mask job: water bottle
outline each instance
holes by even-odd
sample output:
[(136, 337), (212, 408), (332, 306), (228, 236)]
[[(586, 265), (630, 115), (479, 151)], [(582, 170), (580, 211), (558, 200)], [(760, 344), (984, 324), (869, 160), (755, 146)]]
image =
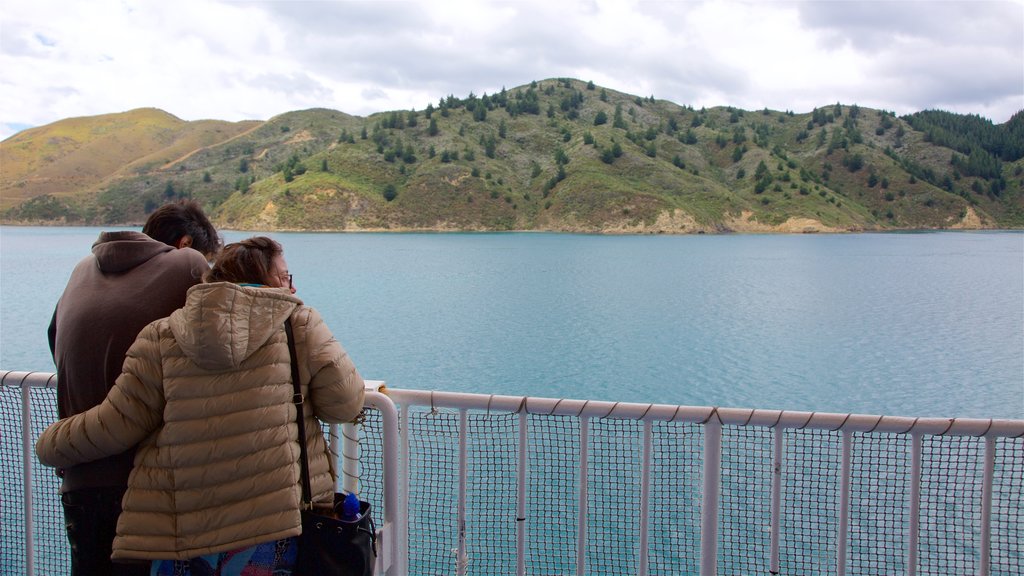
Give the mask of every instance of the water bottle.
[(341, 516), (341, 520), (348, 522), (355, 522), (359, 520), (361, 516), (361, 505), (358, 496), (354, 493), (350, 492), (345, 497), (342, 504)]

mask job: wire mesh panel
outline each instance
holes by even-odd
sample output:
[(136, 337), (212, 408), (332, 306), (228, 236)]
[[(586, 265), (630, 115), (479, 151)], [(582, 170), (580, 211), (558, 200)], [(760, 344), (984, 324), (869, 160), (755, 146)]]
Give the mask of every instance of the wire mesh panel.
[(527, 573), (533, 575), (567, 575), (576, 573), (576, 533), (578, 474), (580, 455), (580, 421), (577, 417), (532, 415), (528, 418), (528, 435), (530, 448), (528, 470), (528, 530)]
[(638, 569), (642, 440), (643, 423), (634, 420), (594, 419), (590, 425), (590, 443), (588, 469), (588, 513), (586, 547), (586, 574), (605, 575), (635, 574)]
[(994, 472), (991, 530), (992, 539), (990, 569), (992, 576), (1007, 576), (1024, 574), (1024, 438), (998, 438), (995, 442), (997, 455)]
[(907, 528), (909, 517), (911, 454), (910, 439), (907, 435), (889, 434), (866, 434), (858, 433), (853, 435), (851, 450), (851, 466), (848, 567), (851, 574), (906, 574)]
[[(26, 573), (25, 552), (27, 545), (25, 541), (24, 478), (22, 467), (22, 427), (21, 389), (13, 386), (0, 386), (0, 411), (3, 415), (0, 431), (0, 471), (4, 475), (0, 486), (0, 498), (2, 509), (2, 523), (0, 527), (0, 575), (18, 575)], [(63, 511), (59, 497), (60, 479), (54, 475), (54, 469), (42, 466), (32, 455), (33, 470), (31, 488), (33, 509), (32, 514), (35, 570), (37, 574), (64, 574), (70, 571), (69, 550), (63, 523)], [(30, 423), (32, 438), (36, 438), (49, 424), (57, 419), (56, 394), (55, 389), (34, 387), (29, 390), (32, 417)]]
[[(605, 406), (590, 404), (587, 439), (585, 548), (577, 550), (581, 452), (581, 419), (588, 402), (558, 410), (559, 414), (492, 412), (490, 398), (467, 395), (452, 404), (466, 410), (465, 431), (459, 409), (427, 407), (410, 402), (401, 423), (408, 442), (407, 461), (406, 509), (397, 512), (408, 521), (408, 546), (400, 563), (412, 575), (450, 575), (464, 565), (467, 574), (516, 574), (518, 524), (527, 530), (526, 571), (530, 575), (627, 574), (639, 571), (640, 500), (643, 488), (644, 418), (651, 407), (618, 405), (617, 418), (605, 418)], [(982, 517), (987, 443), (993, 442), (989, 563), (993, 576), (1024, 574), (1024, 440), (1016, 422), (953, 421), (937, 423), (949, 434), (936, 436), (934, 420), (921, 433), (920, 520), (917, 573), (922, 575), (975, 574), (982, 568)], [(850, 433), (849, 525), (846, 558), (838, 559), (849, 574), (896, 574), (908, 572), (913, 437), (902, 423), (879, 431)], [(822, 422), (788, 423), (805, 428), (785, 428), (783, 415), (775, 420), (784, 448), (781, 469), (781, 574), (834, 574), (837, 570), (839, 499), (843, 432), (833, 430), (836, 414)], [(656, 420), (651, 423), (648, 497), (648, 565), (650, 574), (694, 574), (700, 570), (704, 445), (708, 431), (702, 424)], [(758, 425), (722, 425), (717, 572), (724, 575), (767, 574), (770, 566), (772, 490), (775, 432), (761, 417)], [(21, 388), (6, 381), (0, 390), (0, 576), (24, 574), (28, 569), (24, 528), (27, 515), (22, 470)], [(67, 574), (69, 562), (58, 493), (59, 479), (36, 462), (31, 490), (35, 574)], [(381, 412), (370, 409), (360, 430), (360, 494), (383, 515), (385, 429)], [(36, 383), (30, 390), (33, 440), (54, 417), (55, 390)], [(521, 422), (527, 424), (525, 519), (517, 519)], [(460, 487), (465, 494), (465, 556), (458, 558)], [(460, 486), (460, 436), (464, 432), (466, 485)], [(993, 440), (957, 434), (983, 434), (1001, 434)], [(577, 570), (578, 551), (587, 564)]]
[(980, 540), (977, 528), (980, 523), (983, 469), (984, 440), (978, 438), (950, 436), (925, 436), (922, 440), (922, 463), (919, 575), (976, 574)]
[[(359, 428), (359, 494), (360, 498), (371, 504), (373, 517), (379, 525), (384, 517), (384, 499), (383, 495), (384, 473), (383, 444), (383, 421), (380, 411), (368, 408), (363, 411), (364, 416), (363, 421)], [(341, 476), (339, 472), (339, 484)]]
[(407, 502), (409, 529), (409, 569), (411, 574), (445, 576), (456, 573), (459, 421), (459, 414), (446, 411), (409, 410), (407, 426), (409, 433), (409, 489)]
[(752, 574), (767, 574), (770, 563), (770, 545), (772, 454), (773, 438), (771, 429), (763, 428), (726, 426), (722, 430), (721, 485), (718, 560), (718, 573), (722, 575), (746, 576)]
[(21, 390), (13, 386), (0, 386), (0, 412), (4, 416), (0, 422), (0, 474), (4, 480), (0, 484), (0, 565), (0, 574), (5, 576), (26, 573), (25, 553), (26, 547), (24, 531), (24, 497), (23, 493), (24, 477), (22, 467)]
[(469, 467), (467, 482), (467, 524), (468, 574), (515, 574), (517, 560), (516, 531), (518, 450), (519, 435), (518, 414), (503, 414), (469, 413), (467, 458)]
[(663, 422), (654, 422), (653, 426), (650, 501), (650, 519), (649, 570), (651, 574), (695, 574), (699, 568), (701, 493), (702, 487), (702, 466), (703, 427), (695, 424)]
[(780, 566), (782, 574), (802, 575), (811, 574), (834, 574), (837, 568), (836, 560), (841, 460), (841, 433), (826, 430), (786, 429), (784, 439), (786, 457), (783, 472), (782, 497), (782, 530), (780, 546)]
[[(70, 571), (69, 547), (63, 520), (63, 509), (59, 495), (61, 480), (56, 476), (53, 468), (45, 467), (40, 464), (33, 454), (32, 458), (33, 538), (36, 544), (34, 549), (37, 574), (62, 574)], [(56, 390), (51, 388), (32, 388), (30, 391), (32, 439), (37, 438), (48, 425), (57, 420)]]

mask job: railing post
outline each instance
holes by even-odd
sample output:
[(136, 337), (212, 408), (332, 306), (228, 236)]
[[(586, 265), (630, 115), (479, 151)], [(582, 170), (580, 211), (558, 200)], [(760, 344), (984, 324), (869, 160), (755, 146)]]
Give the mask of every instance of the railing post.
[(784, 429), (777, 426), (773, 428), (773, 459), (771, 493), (771, 521), (770, 544), (770, 566), (769, 570), (771, 574), (780, 574), (780, 543), (782, 516), (781, 502), (782, 480), (782, 471), (784, 464)]
[(526, 509), (528, 458), (528, 415), (525, 408), (519, 412), (519, 436), (517, 482), (517, 515), (516, 519), (517, 535), (517, 576), (525, 576), (526, 572), (527, 513)]
[(850, 509), (851, 475), (852, 465), (851, 461), (852, 455), (852, 433), (843, 431), (842, 439), (841, 468), (838, 536), (836, 562), (837, 562), (836, 571), (837, 576), (846, 576), (846, 559), (848, 547), (847, 543)]
[(586, 576), (586, 540), (587, 532), (586, 528), (587, 516), (588, 485), (589, 435), (590, 416), (580, 416), (580, 433), (579, 438), (580, 450), (578, 500), (577, 535), (577, 576)]
[(332, 425), (331, 429), (332, 437), (332, 449), (337, 455), (338, 451), (336, 438), (339, 433), (343, 439), (340, 450), (342, 465), (342, 490), (359, 495), (359, 467), (360, 447), (357, 426), (349, 421), (340, 426)]
[(908, 534), (907, 563), (907, 576), (916, 576), (917, 572), (919, 541), (920, 511), (922, 464), (922, 434), (916, 431), (911, 433), (911, 486)]
[(721, 455), (722, 425), (716, 414), (712, 414), (712, 418), (707, 421), (704, 432), (704, 462), (701, 519), (701, 543), (700, 576), (716, 576), (717, 561), (718, 511), (721, 477)]
[(466, 505), (468, 474), (467, 450), (468, 422), (468, 410), (462, 407), (459, 411), (459, 474), (457, 515), (458, 513), (457, 528), (458, 532), (457, 545), (456, 575), (465, 576), (468, 565), (468, 552), (466, 548)]
[(35, 570), (35, 563), (33, 533), (34, 533), (32, 486), (32, 462), (34, 451), (31, 429), (31, 397), (30, 392), (31, 386), (25, 381), (29, 378), (27, 374), (20, 384), (22, 407), (22, 433), (23, 467), (25, 514), (24, 520), (25, 526), (25, 548), (26, 576), (34, 576)]
[(983, 473), (982, 504), (980, 534), (980, 554), (978, 576), (988, 576), (990, 572), (991, 542), (991, 515), (994, 474), (994, 465), (996, 454), (995, 438), (989, 437), (985, 439), (984, 469)]
[(644, 420), (643, 435), (640, 504), (639, 527), (639, 561), (638, 576), (647, 576), (648, 572), (649, 526), (650, 494), (650, 487), (652, 475), (653, 427), (652, 421)]
[(408, 573), (409, 535), (408, 522), (409, 490), (410, 451), (409, 444), (410, 412), (408, 403), (402, 403), (399, 422), (400, 452), (399, 458), (400, 466), (398, 473), (400, 484), (398, 491), (401, 495), (401, 509), (399, 513), (402, 517), (401, 527), (396, 543), (399, 552), (398, 556), (399, 562), (397, 573), (400, 576)]
[[(377, 574), (386, 575), (407, 573), (406, 564), (407, 549), (402, 547), (403, 543), (402, 534), (406, 532), (404, 497), (400, 483), (401, 460), (399, 430), (398, 411), (389, 397), (380, 392), (367, 390), (364, 403), (377, 410), (381, 414), (383, 429), (382, 440), (384, 523), (387, 530), (378, 542), (378, 553)], [(378, 534), (383, 532), (378, 526)]]

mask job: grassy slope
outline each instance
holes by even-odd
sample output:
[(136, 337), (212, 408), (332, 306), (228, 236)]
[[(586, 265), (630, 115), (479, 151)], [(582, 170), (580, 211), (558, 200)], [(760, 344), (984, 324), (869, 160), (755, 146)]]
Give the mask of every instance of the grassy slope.
[(0, 209), (8, 208), (26, 199), (46, 194), (62, 197), (70, 197), (95, 192), (115, 178), (126, 172), (144, 172), (202, 147), (224, 141), (254, 126), (252, 122), (231, 123), (213, 120), (186, 122), (162, 111), (154, 109), (138, 109), (123, 113), (91, 117), (66, 119), (49, 125), (24, 131), (5, 141), (0, 148), (0, 162), (3, 166), (3, 174), (0, 180)]
[[(1024, 161), (1003, 164), (1008, 186), (1000, 197), (970, 191), (975, 178), (953, 180), (950, 191), (912, 175), (894, 157), (903, 157), (941, 177), (951, 173), (950, 150), (930, 144), (901, 120), (862, 108), (856, 122), (859, 143), (843, 125), (850, 117), (850, 106), (823, 125), (811, 124), (812, 115), (716, 108), (701, 111), (563, 80), (534, 82), (540, 113), (512, 115), (503, 107), (489, 109), (483, 122), (462, 105), (432, 114), (438, 133), (429, 134), (430, 121), (421, 110), (411, 126), (408, 112), (380, 113), (363, 119), (323, 108), (287, 113), (263, 123), (241, 125), (188, 123), (188, 144), (177, 119), (157, 111), (133, 111), (135, 127), (112, 130), (149, 139), (130, 160), (120, 153), (102, 170), (114, 175), (79, 199), (97, 222), (140, 222), (148, 209), (170, 198), (188, 196), (199, 198), (223, 226), (256, 229), (402, 229), (479, 230), (538, 229), (618, 232), (764, 230), (847, 230), (973, 226), (1024, 227), (1024, 204), (1020, 175)], [(87, 141), (93, 157), (105, 148), (121, 150), (99, 135)], [(23, 164), (39, 173), (42, 153), (25, 148)], [(293, 156), (306, 170), (287, 181), (282, 169)], [(773, 180), (762, 190), (756, 189), (755, 174), (762, 162)], [(510, 104), (531, 91), (528, 85), (505, 93)], [(623, 153), (609, 165), (601, 156), (617, 144)], [(559, 154), (565, 154), (564, 179), (556, 180)], [(44, 136), (26, 133), (25, 139), (38, 148)], [(11, 139), (2, 146), (5, 159), (14, 154)], [(389, 203), (382, 194), (389, 186), (398, 195)], [(615, 109), (620, 109), (624, 127), (614, 127)], [(117, 126), (114, 114), (94, 122)], [(58, 159), (50, 163), (67, 167), (77, 163)], [(599, 113), (607, 115), (607, 123), (594, 125)], [(401, 159), (407, 149), (416, 156), (411, 162)], [(493, 157), (487, 155), (487, 141), (494, 142)], [(4, 186), (15, 180), (4, 171)], [(578, 106), (562, 106), (575, 96)], [(858, 169), (846, 168), (857, 157)], [(389, 127), (397, 117), (402, 127)]]

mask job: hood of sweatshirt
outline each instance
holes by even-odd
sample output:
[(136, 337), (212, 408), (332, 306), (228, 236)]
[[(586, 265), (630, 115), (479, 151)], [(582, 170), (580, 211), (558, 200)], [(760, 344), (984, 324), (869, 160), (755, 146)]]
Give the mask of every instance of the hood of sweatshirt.
[(175, 250), (175, 248), (153, 239), (143, 233), (134, 231), (117, 231), (113, 232), (102, 232), (92, 247), (92, 252), (96, 259), (99, 269), (105, 273), (117, 273), (132, 269), (156, 256), (161, 253)]
[(283, 288), (253, 287), (224, 282), (197, 285), (188, 290), (186, 305), (172, 313), (168, 319), (173, 336), (187, 356), (201, 368), (213, 371), (221, 371), (234, 369), (261, 347), (278, 331), (283, 329), (284, 322), (302, 301)]

